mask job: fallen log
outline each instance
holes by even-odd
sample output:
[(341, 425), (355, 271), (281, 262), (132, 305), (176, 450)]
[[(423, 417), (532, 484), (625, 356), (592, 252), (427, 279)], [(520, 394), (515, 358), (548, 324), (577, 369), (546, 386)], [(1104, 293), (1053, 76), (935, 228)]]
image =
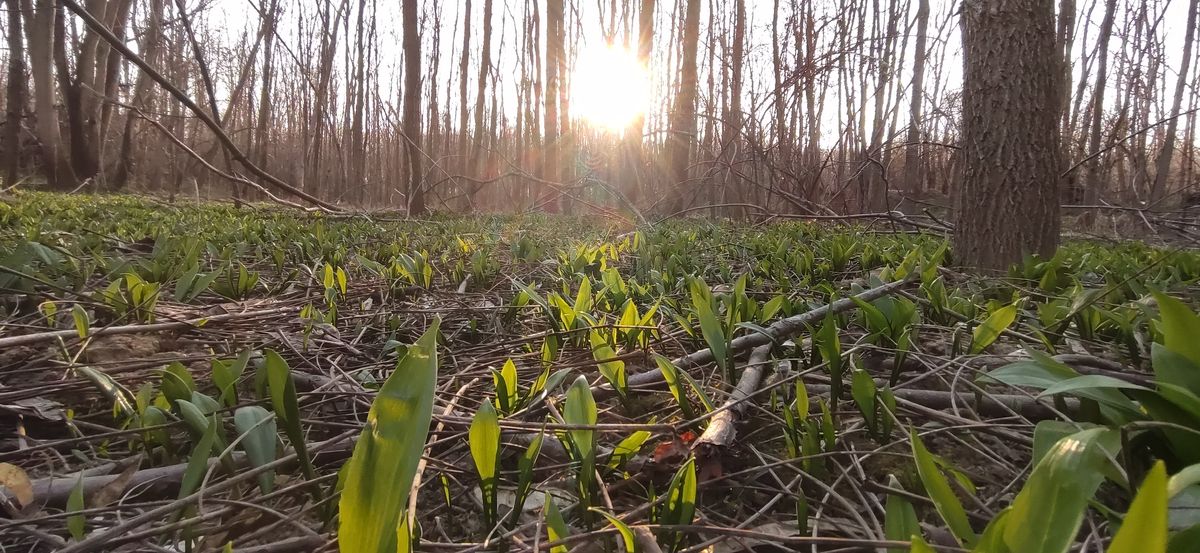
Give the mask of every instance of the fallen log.
[(708, 425), (700, 437), (695, 440), (692, 447), (699, 457), (706, 458), (718, 454), (719, 450), (732, 444), (736, 435), (736, 423), (744, 415), (748, 405), (748, 401), (754, 393), (758, 391), (764, 375), (771, 369), (770, 356), (773, 345), (767, 344), (754, 349), (736, 387), (732, 391), (727, 399), (710, 420)]

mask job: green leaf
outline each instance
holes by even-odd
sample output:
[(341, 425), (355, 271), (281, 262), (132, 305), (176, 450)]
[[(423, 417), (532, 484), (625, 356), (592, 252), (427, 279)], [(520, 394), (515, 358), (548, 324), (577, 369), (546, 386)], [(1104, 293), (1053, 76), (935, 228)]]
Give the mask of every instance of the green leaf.
[(613, 359), (618, 356), (609, 345), (605, 337), (599, 332), (594, 330), (589, 332), (589, 336), (593, 357), (596, 361), (600, 372), (605, 379), (623, 399), (627, 394), (627, 386), (625, 365), (624, 361)]
[[(292, 446), (296, 451), (306, 478), (310, 480), (317, 479), (309, 457), (298, 404), (298, 399), (293, 380), (290, 375), (291, 369), (285, 360), (276, 351), (268, 349), (264, 351), (264, 364), (271, 403), (277, 418), (283, 421), (285, 431)], [(320, 498), (318, 488), (312, 486), (312, 492), (315, 500)]]
[(729, 375), (728, 345), (722, 324), (713, 311), (709, 302), (702, 301), (694, 305), (700, 324), (702, 335), (710, 349), (717, 365), (725, 375)]
[(439, 320), (433, 324), (401, 360), (380, 389), (369, 412), (366, 425), (347, 464), (344, 485), (339, 504), (340, 522), (338, 537), (340, 550), (361, 553), (396, 553), (396, 530), (401, 512), (407, 504), (410, 488), (423, 452), (431, 421), (438, 362), (436, 348)]
[(67, 523), (68, 529), (73, 539), (77, 542), (82, 540), (86, 534), (86, 520), (84, 514), (75, 514), (84, 509), (83, 473), (81, 471), (79, 477), (71, 492), (68, 497), (66, 507), (67, 513), (72, 513), (67, 518)]
[[(544, 493), (544, 516), (546, 521), (547, 537), (549, 542), (555, 542), (566, 538), (570, 535), (569, 530), (565, 522), (552, 497), (549, 493)], [(550, 548), (551, 553), (567, 553), (568, 549), (565, 545), (557, 545)]]
[[(937, 553), (919, 534), (913, 534), (911, 537), (911, 546), (909, 551), (912, 553)], [(903, 551), (901, 550), (893, 549), (890, 551)]]
[(75, 304), (72, 308), (71, 312), (76, 331), (80, 339), (86, 338), (90, 332), (90, 322), (88, 314), (81, 305)]
[[(921, 530), (915, 510), (909, 501), (901, 495), (889, 493), (886, 500), (884, 526), (886, 539), (897, 541), (904, 541), (909, 539), (920, 540)], [(889, 487), (897, 489), (903, 489), (898, 479), (893, 475), (889, 475)], [(903, 549), (893, 548), (888, 551), (894, 553), (904, 553)]]
[(1143, 482), (1107, 552), (1110, 553), (1165, 553), (1167, 549), (1167, 503), (1168, 497), (1166, 469), (1164, 462), (1160, 460), (1156, 463)]
[(864, 370), (856, 370), (852, 377), (852, 396), (864, 418), (866, 426), (872, 433), (876, 432), (877, 421), (876, 414), (876, 385), (870, 374)]
[(1101, 469), (1104, 461), (1103, 450), (1095, 444), (1109, 429), (1095, 428), (1075, 433), (1059, 440), (1035, 467), (1024, 486), (1015, 499), (1003, 533), (1003, 539), (1010, 551), (1026, 553), (1061, 553), (1067, 551), (1073, 542), (1088, 504), (1104, 477)]
[(498, 454), (500, 443), (500, 430), (497, 414), (491, 403), (485, 400), (475, 415), (469, 428), (468, 436), (470, 449), (476, 469), (481, 481), (481, 490), (484, 500), (486, 525), (490, 528), (495, 525), (497, 518), (497, 488), (496, 475), (498, 464)]
[(977, 538), (962, 506), (944, 476), (940, 471), (934, 458), (925, 447), (914, 429), (910, 433), (913, 454), (920, 478), (936, 509), (957, 541), (966, 548), (973, 546)]
[(1149, 390), (1146, 387), (1104, 375), (1083, 375), (1055, 383), (1041, 392), (1038, 397), (1052, 396), (1056, 394), (1076, 392), (1080, 390), (1101, 388), (1112, 389), (1126, 389)]
[(236, 388), (236, 383), (241, 377), (249, 361), (252, 351), (247, 348), (242, 351), (236, 359), (230, 361), (214, 359), (212, 363), (212, 378), (219, 391), (219, 400), (229, 407), (235, 407), (238, 403), (238, 396)]
[[(679, 468), (673, 477), (668, 489), (665, 511), (660, 517), (660, 522), (667, 525), (690, 525), (694, 519), (697, 490), (697, 478), (695, 462), (695, 458), (691, 457), (684, 465)], [(668, 551), (672, 553), (678, 549), (682, 542), (682, 534), (672, 532), (667, 539)]]
[(826, 316), (821, 328), (814, 334), (814, 345), (827, 365), (831, 381), (831, 390), (830, 394), (831, 402), (835, 408), (842, 394), (843, 380), (843, 374), (840, 337), (838, 331), (837, 322), (831, 313)]
[(1195, 394), (1200, 394), (1200, 366), (1184, 355), (1161, 344), (1155, 343), (1151, 345), (1151, 356), (1153, 368), (1157, 382), (1176, 385)]
[[(594, 426), (597, 421), (597, 408), (587, 380), (585, 376), (580, 375), (568, 390), (563, 415), (566, 424), (584, 426)], [(595, 464), (595, 440), (594, 431), (590, 428), (576, 428), (568, 431), (568, 435), (579, 456), (580, 465), (578, 479), (581, 488), (586, 493), (594, 476)]]
[(208, 426), (203, 435), (194, 447), (187, 463), (177, 497), (181, 499), (194, 493), (199, 487), (207, 470), (209, 461), (215, 443), (217, 430), (217, 424), (214, 419)]
[(640, 550), (637, 543), (636, 537), (631, 528), (622, 521), (613, 515), (605, 511), (591, 507), (589, 510), (601, 514), (610, 521), (617, 530), (622, 539), (624, 550), (630, 553), (636, 553)]
[(969, 353), (973, 355), (980, 353), (998, 339), (1001, 335), (1015, 321), (1017, 314), (1017, 304), (1013, 303), (996, 310), (981, 324), (973, 329), (972, 340)]
[(500, 371), (494, 372), (493, 376), (497, 394), (497, 402), (501, 410), (506, 413), (510, 413), (517, 408), (519, 395), (518, 379), (517, 370), (515, 364), (511, 359), (507, 359)]
[(193, 378), (187, 368), (179, 362), (171, 362), (164, 370), (162, 376), (161, 390), (168, 400), (172, 402), (180, 400), (190, 400), (192, 394), (197, 388)]
[(540, 453), (545, 433), (545, 428), (535, 435), (523, 455), (518, 460), (518, 468), (519, 478), (512, 512), (509, 521), (510, 528), (516, 523), (520, 516), (532, 485), (533, 471)]
[(658, 354), (654, 354), (654, 359), (659, 369), (662, 374), (670, 392), (679, 406), (684, 418), (688, 420), (695, 418), (694, 414), (680, 378), (680, 374), (677, 367), (667, 358)]
[(1180, 301), (1160, 292), (1153, 291), (1152, 294), (1158, 304), (1160, 319), (1160, 327), (1163, 337), (1163, 344), (1169, 349), (1186, 357), (1195, 364), (1200, 365), (1200, 342), (1197, 338), (1200, 334), (1200, 317)]
[[(246, 406), (237, 409), (234, 414), (234, 426), (242, 437), (239, 443), (252, 467), (257, 468), (275, 461), (277, 449), (277, 430), (275, 418), (270, 412), (259, 406)], [(270, 493), (274, 487), (274, 470), (269, 470), (258, 475), (258, 482), (260, 490), (264, 493)]]
[(630, 459), (639, 453), (647, 439), (652, 435), (649, 431), (637, 431), (623, 439), (613, 450), (608, 461), (607, 466), (612, 469), (617, 469)]

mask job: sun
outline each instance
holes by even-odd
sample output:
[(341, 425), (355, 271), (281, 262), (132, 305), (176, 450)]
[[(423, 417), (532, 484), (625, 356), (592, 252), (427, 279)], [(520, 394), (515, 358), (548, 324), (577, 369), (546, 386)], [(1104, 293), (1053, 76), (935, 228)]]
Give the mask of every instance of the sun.
[(575, 116), (583, 119), (595, 126), (619, 133), (625, 129), (639, 116), (644, 114), (649, 106), (650, 80), (648, 71), (628, 48), (612, 45), (584, 49), (578, 55), (571, 80), (571, 108)]

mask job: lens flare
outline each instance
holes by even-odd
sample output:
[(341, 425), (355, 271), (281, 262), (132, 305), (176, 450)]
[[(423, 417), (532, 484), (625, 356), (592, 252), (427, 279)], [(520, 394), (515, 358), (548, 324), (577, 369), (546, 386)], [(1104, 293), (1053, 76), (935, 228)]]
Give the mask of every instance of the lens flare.
[(639, 116), (645, 113), (649, 105), (650, 81), (647, 69), (639, 62), (635, 53), (618, 46), (607, 45), (599, 47), (585, 49), (579, 53), (571, 79), (571, 110), (575, 116), (585, 120), (595, 126), (615, 132), (622, 132)]

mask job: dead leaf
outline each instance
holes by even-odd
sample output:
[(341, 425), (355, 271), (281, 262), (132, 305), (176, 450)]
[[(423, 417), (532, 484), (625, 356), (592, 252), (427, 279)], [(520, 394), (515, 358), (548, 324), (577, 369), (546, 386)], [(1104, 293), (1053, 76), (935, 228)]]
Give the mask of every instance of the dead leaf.
[(122, 497), (126, 490), (132, 477), (136, 473), (140, 466), (140, 462), (130, 462), (120, 475), (103, 486), (91, 495), (88, 501), (88, 507), (93, 508), (103, 507), (113, 503)]
[(0, 463), (0, 488), (2, 486), (6, 494), (15, 500), (18, 507), (23, 508), (31, 504), (34, 498), (32, 483), (23, 469), (14, 465), (7, 463)]

